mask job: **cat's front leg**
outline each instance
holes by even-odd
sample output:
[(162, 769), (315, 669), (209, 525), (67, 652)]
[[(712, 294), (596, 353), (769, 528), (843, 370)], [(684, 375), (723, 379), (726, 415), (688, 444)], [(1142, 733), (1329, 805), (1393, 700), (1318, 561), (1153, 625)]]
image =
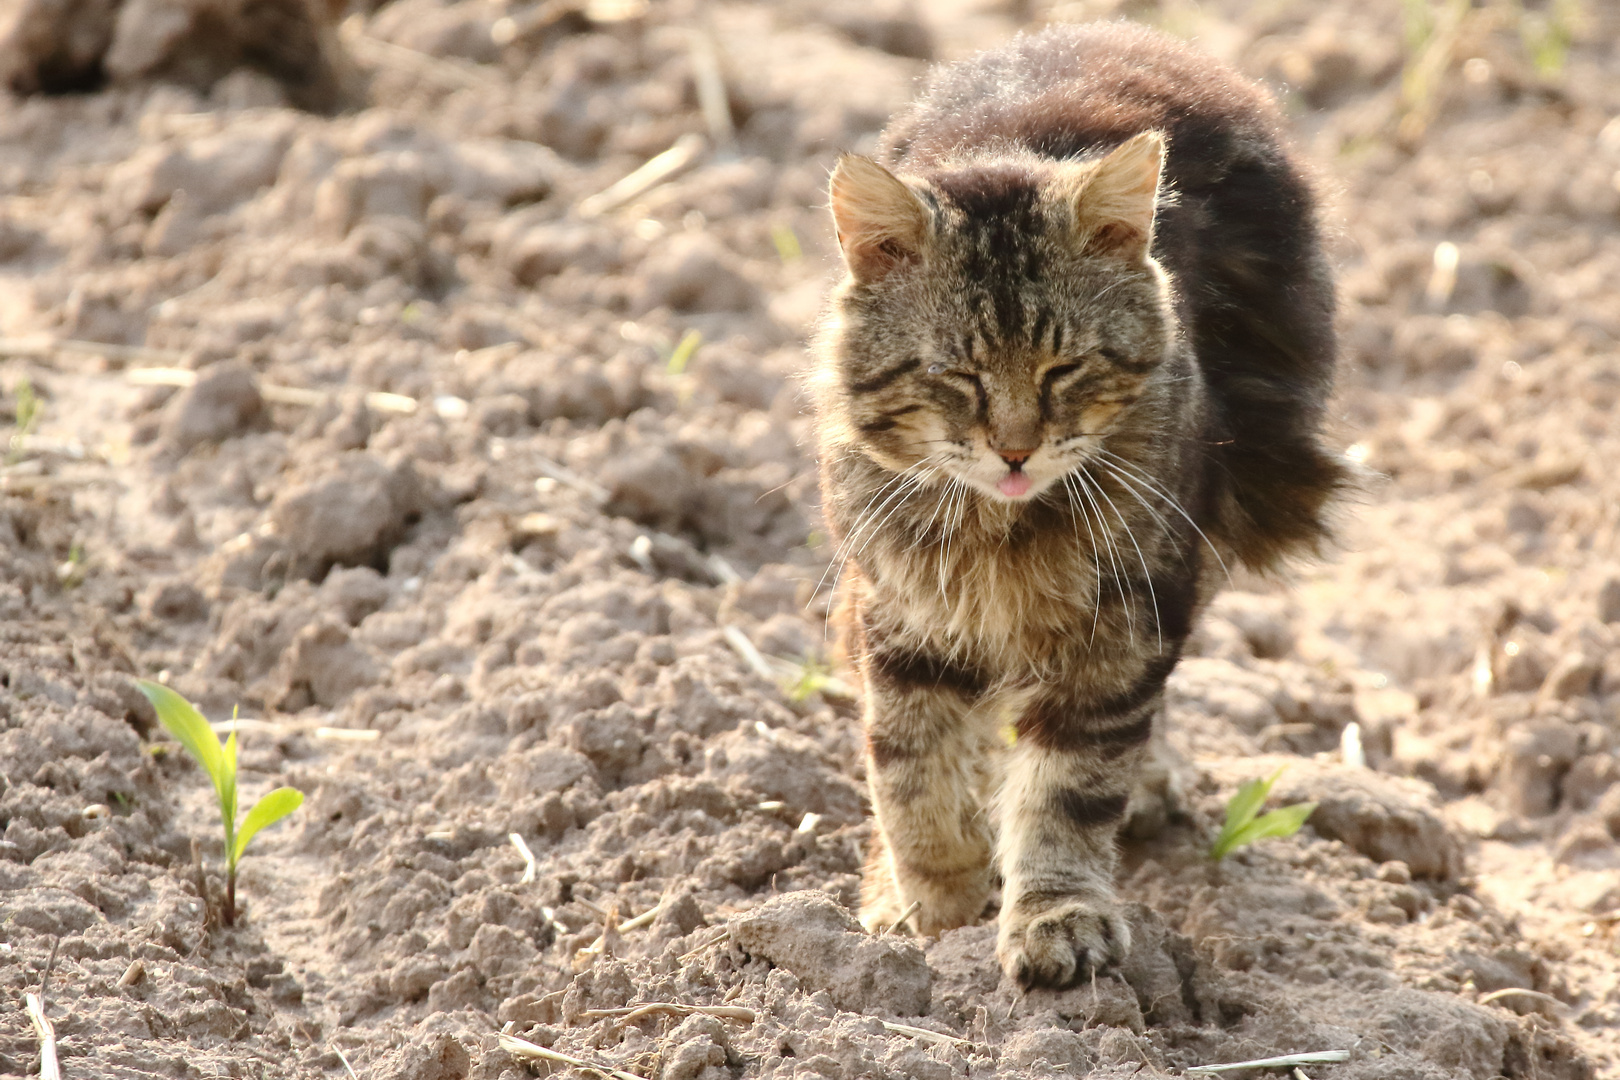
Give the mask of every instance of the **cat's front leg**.
[(1023, 985), (1062, 986), (1123, 959), (1130, 947), (1129, 931), (1115, 896), (1116, 835), (1149, 740), (1157, 699), (1098, 715), (1096, 709), (1072, 702), (1037, 702), (1018, 724), (1019, 737), (1010, 757), (998, 803), (1000, 863), (1005, 880), (997, 952), (1005, 973)]
[(976, 921), (984, 908), (990, 887), (991, 827), (981, 803), (986, 756), (970, 712), (982, 689), (980, 677), (967, 667), (943, 657), (912, 649), (871, 642), (862, 663), (866, 700), (867, 772), (877, 830), (862, 886), (861, 922), (871, 931), (893, 924), (916, 902), (920, 908), (907, 920), (918, 933), (933, 934)]

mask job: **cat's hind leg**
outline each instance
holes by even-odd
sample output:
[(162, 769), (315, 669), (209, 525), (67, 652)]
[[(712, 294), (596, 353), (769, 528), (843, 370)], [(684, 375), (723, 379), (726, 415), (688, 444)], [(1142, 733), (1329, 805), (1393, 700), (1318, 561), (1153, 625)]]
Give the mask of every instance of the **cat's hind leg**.
[(867, 774), (874, 809), (875, 835), (862, 886), (861, 923), (873, 931), (896, 923), (914, 902), (920, 906), (907, 920), (913, 930), (930, 935), (978, 920), (990, 891), (991, 825), (982, 802), (987, 751), (972, 710), (982, 688), (975, 672), (943, 658), (879, 644), (870, 647), (862, 663), (866, 692)]

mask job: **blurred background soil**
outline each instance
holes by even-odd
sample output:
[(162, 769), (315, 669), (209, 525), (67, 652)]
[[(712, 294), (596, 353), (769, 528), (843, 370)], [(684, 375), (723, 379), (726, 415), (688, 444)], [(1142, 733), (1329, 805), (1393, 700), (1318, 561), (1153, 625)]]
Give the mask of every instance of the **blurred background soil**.
[[(42, 983), (67, 1076), (506, 1078), (540, 1074), (499, 1045), (498, 1032), (643, 1078), (1150, 1076), (1291, 1051), (1349, 1050), (1349, 1062), (1305, 1069), (1325, 1078), (1594, 1078), (1620, 1070), (1620, 350), (1620, 11), (1600, 0), (1161, 0), (713, 3), (672, 0), (409, 0), (343, 9), (317, 0), (11, 0), (0, 17), (0, 365), (0, 1075), (38, 1075), (40, 1046), (22, 1004)], [(797, 373), (836, 260), (822, 189), (837, 151), (866, 149), (930, 61), (965, 55), (1048, 20), (1133, 17), (1190, 39), (1276, 89), (1321, 186), (1341, 283), (1343, 359), (1333, 438), (1368, 469), (1335, 552), (1278, 580), (1234, 579), (1171, 682), (1170, 739), (1188, 760), (1182, 815), (1125, 851), (1137, 947), (1123, 970), (1064, 993), (1018, 994), (999, 980), (991, 922), (923, 942), (859, 934), (848, 917), (867, 840), (856, 703), (825, 655), (829, 566)], [(245, 859), (240, 925), (217, 925), (219, 845), (206, 779), (156, 727), (132, 678), (163, 678), (222, 722), (239, 706), (244, 791), (294, 783), (310, 800)], [(1305, 830), (1210, 865), (1203, 853), (1237, 784), (1287, 765), (1276, 798), (1322, 802)]]

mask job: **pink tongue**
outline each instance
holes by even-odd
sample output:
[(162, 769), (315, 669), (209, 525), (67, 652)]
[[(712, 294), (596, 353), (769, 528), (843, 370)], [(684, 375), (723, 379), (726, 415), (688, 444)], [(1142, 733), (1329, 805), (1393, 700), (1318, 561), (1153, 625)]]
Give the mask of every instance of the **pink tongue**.
[(1010, 498), (1017, 498), (1023, 496), (1030, 488), (1030, 480), (1023, 471), (1009, 473), (998, 480), (996, 486), (999, 491)]

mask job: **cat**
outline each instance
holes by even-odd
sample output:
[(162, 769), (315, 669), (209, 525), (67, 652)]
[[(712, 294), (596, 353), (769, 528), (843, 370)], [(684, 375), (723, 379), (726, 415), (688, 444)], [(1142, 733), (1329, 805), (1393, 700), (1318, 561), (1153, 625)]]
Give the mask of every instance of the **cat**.
[(865, 751), (876, 833), (862, 885), (861, 919), (870, 929), (901, 921), (927, 936), (980, 919), (998, 875), (1002, 886), (997, 951), (1004, 972), (1023, 985), (1063, 985), (1124, 958), (1130, 936), (1113, 888), (1116, 834), (1162, 709), (1163, 689), (1200, 610), (1236, 563), (1262, 572), (1322, 546), (1330, 507), (1351, 473), (1319, 434), (1334, 367), (1334, 292), (1309, 181), (1281, 144), (1279, 114), (1266, 91), (1190, 47), (1139, 26), (1116, 23), (1053, 27), (933, 73), (921, 97), (889, 123), (875, 159), (845, 154), (830, 177), (830, 206), (847, 275), (833, 291), (811, 375), (824, 515), (838, 540), (845, 641), (864, 688)]

